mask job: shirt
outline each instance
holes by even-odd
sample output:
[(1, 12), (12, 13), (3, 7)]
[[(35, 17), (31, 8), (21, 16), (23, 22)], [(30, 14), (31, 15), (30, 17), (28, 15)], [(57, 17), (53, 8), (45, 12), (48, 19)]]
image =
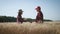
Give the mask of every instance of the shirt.
[(36, 22), (40, 20), (43, 20), (43, 16), (42, 12), (38, 12), (40, 13), (37, 13), (36, 20)]

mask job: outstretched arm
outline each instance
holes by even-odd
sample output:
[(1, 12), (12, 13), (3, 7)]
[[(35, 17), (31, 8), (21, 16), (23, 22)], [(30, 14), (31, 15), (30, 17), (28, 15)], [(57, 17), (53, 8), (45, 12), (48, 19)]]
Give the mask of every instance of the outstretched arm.
[(19, 22), (18, 19), (18, 15), (17, 18), (17, 24)]

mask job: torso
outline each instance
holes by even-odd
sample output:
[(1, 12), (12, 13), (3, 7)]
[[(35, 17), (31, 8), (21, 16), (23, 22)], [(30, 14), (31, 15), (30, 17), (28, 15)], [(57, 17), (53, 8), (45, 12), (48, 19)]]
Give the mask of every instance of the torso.
[(36, 17), (36, 21), (39, 20), (43, 20), (43, 16), (42, 12), (39, 12)]

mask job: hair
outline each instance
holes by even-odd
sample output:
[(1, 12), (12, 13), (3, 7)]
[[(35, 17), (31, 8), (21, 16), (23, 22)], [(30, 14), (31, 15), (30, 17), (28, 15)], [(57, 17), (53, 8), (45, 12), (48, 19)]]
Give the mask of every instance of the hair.
[(18, 12), (18, 16), (21, 16), (22, 13)]
[(21, 16), (22, 12), (22, 9), (19, 9), (18, 16)]

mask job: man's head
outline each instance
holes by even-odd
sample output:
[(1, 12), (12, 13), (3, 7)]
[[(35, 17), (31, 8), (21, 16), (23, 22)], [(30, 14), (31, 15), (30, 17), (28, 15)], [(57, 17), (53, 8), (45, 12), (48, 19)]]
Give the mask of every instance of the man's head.
[(22, 9), (17, 10), (19, 11), (18, 14), (22, 15), (23, 12)]
[(41, 7), (39, 6), (38, 6), (34, 9), (37, 11), (41, 11)]

